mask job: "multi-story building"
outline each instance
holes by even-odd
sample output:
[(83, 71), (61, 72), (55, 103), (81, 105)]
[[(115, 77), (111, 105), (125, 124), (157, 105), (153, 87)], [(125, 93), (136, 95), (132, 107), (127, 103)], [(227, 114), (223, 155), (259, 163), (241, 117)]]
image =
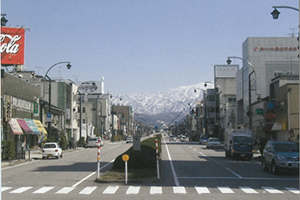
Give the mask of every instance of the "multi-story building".
[[(272, 79), (280, 74), (299, 74), (298, 48), (297, 50), (298, 43), (297, 38), (293, 37), (248, 37), (243, 44), (243, 67), (237, 72), (236, 81), (237, 91), (236, 89), (237, 111), (237, 125), (241, 125), (246, 128), (249, 128), (253, 130), (256, 138), (259, 138), (262, 133), (262, 127), (265, 126), (263, 116), (263, 112), (261, 115), (261, 110), (264, 110), (265, 99), (269, 96), (269, 85)], [(247, 63), (250, 62), (252, 66)], [(253, 70), (254, 72), (250, 75)]]

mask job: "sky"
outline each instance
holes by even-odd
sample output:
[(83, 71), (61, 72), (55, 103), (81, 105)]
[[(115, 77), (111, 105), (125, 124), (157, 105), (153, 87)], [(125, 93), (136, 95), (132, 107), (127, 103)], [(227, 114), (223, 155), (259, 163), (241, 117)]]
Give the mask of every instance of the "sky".
[[(25, 70), (32, 70), (41, 75), (45, 75), (46, 71), (54, 64), (63, 61), (70, 61), (73, 68), (69, 70), (63, 65), (58, 65), (51, 69), (48, 74), (51, 78), (62, 77), (76, 81), (100, 81), (104, 76), (105, 92), (114, 95), (155, 93), (165, 91), (181, 86), (187, 86), (207, 81), (214, 81), (213, 65), (220, 64), (226, 64), (227, 56), (235, 56), (242, 57), (242, 43), (249, 37), (291, 37), (293, 33), (297, 37), (299, 20), (299, 12), (291, 9), (278, 9), (281, 13), (278, 20), (274, 20), (270, 14), (273, 10), (272, 6), (289, 6), (299, 8), (299, 0), (183, 0), (25, 0), (1, 0), (1, 14), (5, 13), (8, 21), (7, 26), (16, 27), (24, 26), (28, 29), (25, 36)], [(233, 64), (241, 64), (240, 60), (233, 60)]]

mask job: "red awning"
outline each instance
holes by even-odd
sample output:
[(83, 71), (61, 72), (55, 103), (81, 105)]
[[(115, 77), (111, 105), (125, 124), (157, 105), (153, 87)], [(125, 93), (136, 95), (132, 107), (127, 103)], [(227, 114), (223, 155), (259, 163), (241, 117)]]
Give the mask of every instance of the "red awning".
[(25, 132), (27, 134), (33, 134), (33, 132), (29, 127), (24, 119), (17, 119), (18, 122), (21, 127)]

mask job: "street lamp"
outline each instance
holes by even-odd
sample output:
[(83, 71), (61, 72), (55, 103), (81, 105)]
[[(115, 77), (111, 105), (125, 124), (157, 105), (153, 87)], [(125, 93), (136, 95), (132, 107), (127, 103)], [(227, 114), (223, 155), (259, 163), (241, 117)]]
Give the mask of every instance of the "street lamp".
[(1, 16), (1, 27), (6, 26), (6, 25), (8, 21), (5, 17), (7, 15), (5, 14), (1, 14), (2, 18)]
[(48, 122), (48, 138), (50, 138), (51, 134), (51, 120), (52, 122), (51, 116), (52, 118), (51, 109), (51, 79), (48, 75), (48, 72), (55, 66), (63, 63), (67, 63), (67, 69), (70, 69), (71, 67), (71, 66), (70, 62), (66, 61), (64, 61), (56, 63), (49, 68), (45, 74), (45, 78), (48, 78), (49, 80), (49, 97), (48, 104), (49, 102), (48, 112), (47, 114), (50, 118)]
[(272, 15), (273, 19), (278, 19), (280, 12), (276, 9), (279, 8), (283, 8), (292, 9), (298, 11), (300, 10), (294, 7), (286, 6), (273, 6), (274, 10), (270, 13)]
[[(250, 79), (252, 74), (255, 73), (254, 67), (253, 66), (249, 61), (244, 59), (240, 57), (233, 56), (229, 56), (231, 57), (228, 57), (227, 61), (226, 61), (228, 65), (230, 65), (232, 61), (231, 62), (231, 58), (234, 58), (242, 60), (248, 63), (248, 65), (252, 68), (252, 72), (250, 74), (249, 72), (248, 79), (248, 88), (249, 103), (248, 108), (249, 106), (247, 114), (249, 118), (249, 129), (252, 130), (252, 116), (253, 112), (252, 114), (251, 92), (251, 81)], [(256, 74), (254, 75), (256, 76)], [(254, 78), (256, 79), (256, 77)]]

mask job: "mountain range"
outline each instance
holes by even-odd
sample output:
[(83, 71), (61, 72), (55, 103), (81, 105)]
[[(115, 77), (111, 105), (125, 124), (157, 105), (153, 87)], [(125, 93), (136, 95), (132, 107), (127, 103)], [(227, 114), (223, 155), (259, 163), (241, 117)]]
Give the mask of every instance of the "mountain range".
[[(148, 94), (142, 94), (126, 95), (122, 94), (117, 96), (117, 100), (113, 102), (120, 105), (128, 105), (132, 106), (134, 113), (134, 118), (136, 121), (140, 121), (148, 125), (156, 126), (160, 126), (163, 124), (169, 125), (183, 118), (189, 111), (190, 107), (195, 107), (197, 101), (202, 100), (203, 96), (203, 92), (201, 91), (213, 87), (213, 84), (209, 84), (206, 88), (203, 82), (197, 84), (188, 86), (182, 86), (166, 91), (156, 93)], [(121, 101), (118, 99), (122, 99)]]

